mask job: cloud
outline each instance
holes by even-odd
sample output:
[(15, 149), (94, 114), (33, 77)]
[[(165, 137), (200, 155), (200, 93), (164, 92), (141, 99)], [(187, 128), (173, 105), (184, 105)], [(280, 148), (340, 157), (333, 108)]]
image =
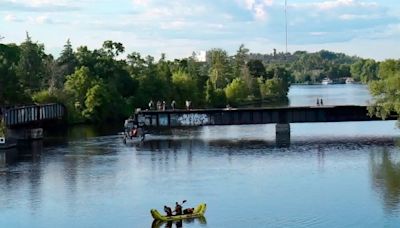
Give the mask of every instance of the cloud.
[(263, 21), (267, 20), (268, 16), (267, 9), (274, 4), (274, 1), (272, 0), (240, 0), (239, 3), (240, 5), (244, 6), (244, 8), (251, 12), (255, 20)]
[(11, 14), (7, 14), (4, 16), (4, 20), (7, 22), (22, 22), (25, 21), (21, 19), (16, 16), (17, 15)]
[(370, 2), (359, 0), (330, 0), (326, 1), (318, 2), (296, 3), (289, 3), (290, 8), (306, 8), (316, 10), (325, 11), (329, 11), (338, 9), (353, 8), (369, 8), (371, 9), (380, 7), (378, 3), (374, 2)]
[(339, 16), (339, 19), (344, 20), (359, 20), (357, 19), (364, 20), (368, 20), (381, 18), (380, 17), (379, 15), (369, 14), (343, 14)]
[(151, 0), (133, 0), (133, 3), (136, 5), (148, 5), (150, 1)]
[(74, 11), (78, 11), (80, 8), (73, 1), (61, 0), (32, 0), (28, 1), (20, 0), (0, 0), (0, 11), (13, 11), (36, 12), (53, 12)]

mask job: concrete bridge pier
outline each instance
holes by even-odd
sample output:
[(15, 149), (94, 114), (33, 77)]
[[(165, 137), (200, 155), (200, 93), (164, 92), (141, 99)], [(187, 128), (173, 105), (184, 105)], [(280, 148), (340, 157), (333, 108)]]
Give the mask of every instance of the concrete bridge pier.
[(289, 146), (290, 144), (290, 124), (288, 123), (279, 123), (275, 125), (276, 133), (276, 145), (279, 147)]
[(7, 137), (10, 138), (17, 140), (34, 140), (43, 139), (43, 129), (41, 128), (35, 128), (31, 129), (8, 129), (7, 132)]

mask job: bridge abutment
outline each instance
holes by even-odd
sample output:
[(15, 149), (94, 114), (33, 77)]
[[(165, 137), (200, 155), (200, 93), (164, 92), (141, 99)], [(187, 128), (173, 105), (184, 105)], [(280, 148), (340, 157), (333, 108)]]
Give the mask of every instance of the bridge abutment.
[(289, 146), (290, 144), (290, 124), (288, 123), (279, 123), (275, 125), (276, 135), (276, 142), (277, 146)]

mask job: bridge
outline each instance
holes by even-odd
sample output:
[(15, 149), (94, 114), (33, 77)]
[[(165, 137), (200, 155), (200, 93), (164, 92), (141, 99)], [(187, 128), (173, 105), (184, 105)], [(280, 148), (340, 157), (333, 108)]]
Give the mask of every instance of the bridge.
[[(283, 107), (269, 108), (217, 109), (172, 110), (159, 111), (155, 110), (141, 110), (136, 113), (135, 117), (139, 124), (145, 128), (151, 129), (164, 128), (178, 128), (217, 125), (237, 125), (260, 124), (276, 124), (276, 135), (277, 141), (282, 139), (283, 142), (290, 141), (290, 123), (304, 123), (327, 122), (365, 121), (383, 120), (382, 119), (368, 114), (367, 106), (305, 106), (301, 107)], [(390, 115), (386, 120), (395, 120), (399, 117), (396, 115)]]
[(8, 108), (3, 108), (0, 114), (0, 119), (2, 119), (7, 129), (7, 138), (19, 140), (23, 139), (26, 140), (35, 139), (39, 139), (43, 137), (43, 128), (61, 123), (64, 123), (67, 115), (67, 111), (64, 105), (60, 104), (52, 103), (51, 104), (31, 105), (27, 106), (23, 106)]

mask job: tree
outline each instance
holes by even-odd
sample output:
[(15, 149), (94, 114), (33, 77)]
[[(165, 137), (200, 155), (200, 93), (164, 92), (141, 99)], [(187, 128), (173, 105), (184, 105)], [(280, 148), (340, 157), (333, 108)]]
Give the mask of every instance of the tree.
[(19, 79), (16, 74), (16, 68), (19, 60), (19, 56), (20, 50), (16, 45), (6, 45), (0, 44), (0, 106), (17, 104), (29, 102), (30, 99), (21, 86), (21, 83)]
[(368, 83), (369, 82), (377, 79), (378, 75), (379, 67), (379, 63), (371, 59), (367, 59), (367, 60), (363, 59), (359, 60), (351, 66), (351, 73), (354, 80), (359, 80), (364, 83)]
[(260, 89), (261, 95), (263, 99), (277, 98), (285, 96), (285, 88), (281, 79), (275, 78), (271, 79), (265, 80), (265, 82), (261, 82), (260, 85)]
[(197, 105), (198, 103), (198, 98), (197, 85), (195, 80), (191, 77), (185, 71), (181, 70), (178, 71), (173, 73), (172, 78), (172, 82), (174, 94), (174, 100), (176, 100), (177, 104), (184, 104), (186, 100), (190, 100), (193, 103)]
[(379, 73), (379, 80), (374, 81), (370, 82), (369, 87), (372, 94), (374, 98), (374, 103), (369, 107), (369, 111), (371, 115), (375, 115), (384, 119), (393, 112), (400, 114), (400, 99), (399, 95), (400, 81), (400, 60), (388, 60), (381, 63)]
[(65, 77), (68, 75), (72, 74), (77, 66), (78, 62), (75, 54), (73, 50), (72, 45), (69, 39), (68, 39), (61, 53), (59, 58), (56, 60), (58, 69), (57, 70), (56, 76), (55, 74), (53, 78), (52, 77), (53, 83), (56, 88), (61, 88), (65, 81)]
[(244, 80), (239, 78), (235, 78), (230, 84), (229, 83), (225, 89), (226, 96), (229, 103), (236, 104), (246, 99), (249, 94), (249, 92), (246, 84)]
[(26, 35), (26, 39), (20, 46), (20, 58), (17, 67), (16, 71), (20, 81), (24, 89), (29, 93), (34, 91), (38, 91), (43, 88), (43, 81), (47, 81), (44, 74), (43, 59), (45, 55), (44, 50), (44, 46), (41, 44), (33, 43), (28, 33)]
[(229, 71), (230, 64), (229, 64), (227, 52), (221, 49), (213, 49), (209, 51), (207, 53), (208, 57), (209, 55), (210, 61), (209, 78), (210, 78), (212, 82), (215, 87), (215, 89), (219, 88), (223, 88), (231, 81), (231, 77)]
[[(245, 48), (244, 44), (241, 44), (235, 56), (234, 57), (234, 77), (236, 78), (243, 77), (242, 73), (243, 69), (241, 68), (246, 67), (246, 61), (249, 50), (250, 49)], [(243, 79), (246, 81), (246, 80), (244, 77)]]
[(250, 74), (253, 78), (263, 77), (264, 79), (266, 76), (266, 70), (264, 64), (259, 60), (249, 60), (249, 62), (247, 64)]
[(103, 42), (103, 48), (109, 56), (113, 58), (118, 56), (125, 51), (125, 49), (122, 43), (116, 42), (110, 41), (112, 40), (108, 40)]
[(221, 108), (226, 106), (226, 102), (227, 102), (225, 91), (222, 89), (216, 89), (211, 80), (208, 80), (206, 84), (206, 102), (209, 107), (214, 108)]
[(108, 90), (102, 81), (98, 81), (86, 92), (85, 99), (85, 108), (81, 114), (87, 119), (99, 122), (100, 121), (105, 119), (111, 115), (108, 113), (114, 110), (109, 108), (112, 100), (111, 94), (108, 91)]
[(78, 115), (77, 117), (81, 117), (82, 112), (86, 109), (85, 105), (86, 95), (87, 91), (91, 88), (97, 79), (96, 76), (93, 76), (90, 71), (88, 67), (81, 67), (76, 70), (72, 75), (67, 76), (67, 79), (65, 83), (65, 91), (70, 97), (68, 102), (72, 105), (69, 107), (74, 109)]

